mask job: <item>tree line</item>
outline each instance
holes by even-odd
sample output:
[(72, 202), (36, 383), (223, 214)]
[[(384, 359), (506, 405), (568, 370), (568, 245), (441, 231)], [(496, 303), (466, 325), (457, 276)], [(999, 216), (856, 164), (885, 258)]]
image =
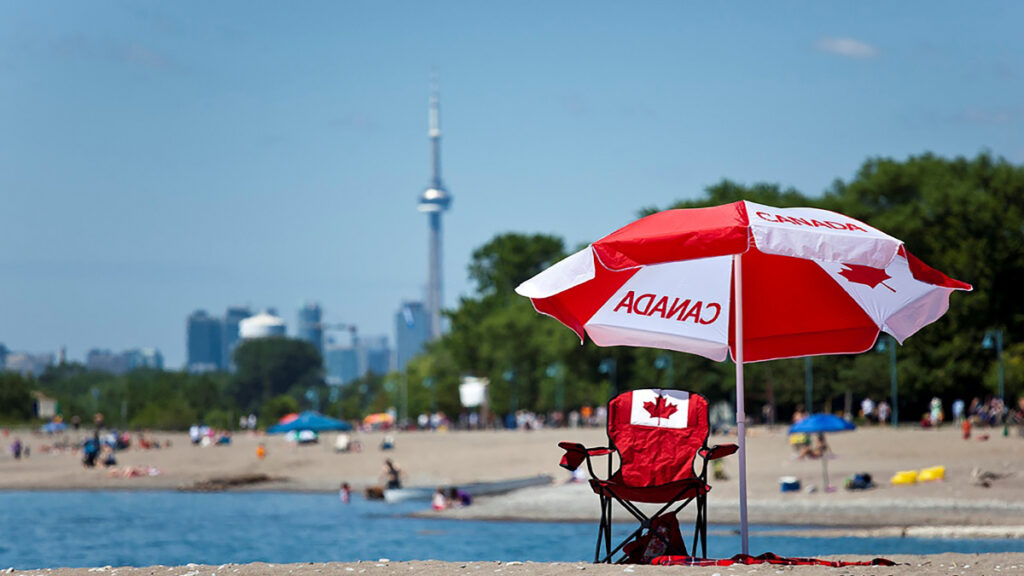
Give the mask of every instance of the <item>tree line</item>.
[[(63, 415), (103, 412), (107, 420), (124, 426), (175, 429), (200, 421), (212, 426), (232, 428), (242, 414), (257, 413), (265, 424), (288, 412), (310, 408), (350, 420), (391, 407), (411, 416), (436, 409), (451, 415), (460, 413), (458, 386), (463, 375), (489, 378), (490, 412), (500, 415), (521, 409), (544, 413), (604, 404), (614, 392), (647, 387), (677, 387), (701, 393), (713, 401), (733, 401), (734, 366), (690, 355), (651, 349), (581, 345), (573, 332), (534, 311), (529, 301), (513, 293), (515, 286), (583, 246), (569, 248), (557, 234), (502, 233), (474, 251), (467, 271), (475, 289), (446, 314), (450, 329), (399, 373), (371, 375), (339, 388), (326, 386), (320, 356), (312, 345), (288, 338), (247, 341), (236, 350), (234, 374), (137, 371), (120, 376), (88, 371), (76, 364), (53, 367), (37, 380), (13, 374), (0, 375), (0, 421), (22, 421), (31, 417), (22, 407), (36, 389), (59, 399)], [(972, 158), (945, 159), (927, 153), (901, 161), (883, 158), (868, 159), (849, 182), (838, 180), (818, 198), (772, 184), (747, 185), (725, 180), (707, 188), (699, 198), (639, 210), (635, 218), (663, 209), (711, 206), (744, 199), (779, 207), (810, 206), (848, 214), (905, 241), (910, 251), (930, 265), (975, 287), (972, 293), (954, 293), (947, 314), (906, 341), (896, 352), (901, 421), (918, 419), (934, 395), (947, 401), (995, 395), (1000, 371), (995, 350), (981, 346), (987, 333), (1001, 332), (1005, 395), (1011, 405), (1024, 391), (1024, 346), (1020, 339), (1024, 308), (1016, 294), (1024, 278), (1024, 168), (984, 153)], [(813, 410), (841, 410), (845, 397), (884, 399), (890, 395), (890, 354), (869, 352), (857, 354), (787, 360), (751, 364), (746, 367), (747, 413), (756, 417), (764, 404), (773, 403), (783, 419), (805, 400), (810, 368)]]

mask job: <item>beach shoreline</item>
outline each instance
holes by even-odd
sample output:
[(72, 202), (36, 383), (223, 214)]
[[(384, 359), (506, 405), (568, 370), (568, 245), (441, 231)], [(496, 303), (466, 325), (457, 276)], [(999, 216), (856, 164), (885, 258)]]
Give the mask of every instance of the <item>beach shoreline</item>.
[[(34, 449), (30, 458), (16, 461), (6, 451), (0, 458), (0, 490), (193, 490), (245, 476), (263, 481), (227, 488), (239, 491), (334, 492), (347, 481), (357, 493), (382, 483), (381, 469), (384, 459), (391, 458), (402, 468), (405, 485), (437, 487), (547, 475), (555, 476), (556, 484), (478, 499), (472, 506), (441, 512), (444, 517), (479, 520), (596, 522), (599, 516), (598, 501), (586, 483), (569, 483), (570, 474), (557, 466), (561, 453), (556, 442), (569, 439), (593, 446), (607, 442), (603, 428), (517, 431), (392, 432), (394, 449), (379, 450), (384, 432), (350, 433), (363, 449), (359, 452), (335, 453), (334, 433), (324, 434), (318, 444), (302, 446), (287, 443), (282, 437), (250, 433), (234, 434), (230, 445), (193, 446), (185, 433), (145, 433), (163, 448), (146, 450), (134, 448), (116, 453), (118, 465), (109, 469), (82, 467), (79, 454), (43, 449), (61, 438), (22, 430), (10, 430), (4, 440), (17, 436)], [(837, 529), (925, 531), (942, 527), (945, 534), (978, 534), (982, 526), (1011, 539), (1024, 537), (1024, 476), (1017, 468), (1024, 460), (1024, 438), (992, 434), (987, 440), (963, 439), (958, 430), (870, 427), (829, 437), (836, 457), (827, 461), (831, 483), (841, 487), (844, 478), (863, 471), (872, 474), (877, 486), (869, 491), (823, 490), (821, 461), (795, 459), (783, 428), (752, 427), (748, 434), (748, 503), (750, 523), (755, 525), (816, 526)], [(725, 460), (725, 479), (713, 481), (708, 501), (710, 525), (738, 524), (737, 461), (731, 456)], [(897, 487), (887, 482), (897, 471), (944, 466), (944, 480)], [(780, 492), (779, 477), (795, 477), (816, 491)], [(984, 486), (976, 482), (979, 469), (996, 478)], [(736, 438), (724, 435), (711, 438), (711, 443), (733, 442)], [(71, 443), (89, 432), (67, 433)], [(262, 443), (267, 456), (258, 459), (257, 449)], [(425, 515), (437, 515), (424, 503)]]

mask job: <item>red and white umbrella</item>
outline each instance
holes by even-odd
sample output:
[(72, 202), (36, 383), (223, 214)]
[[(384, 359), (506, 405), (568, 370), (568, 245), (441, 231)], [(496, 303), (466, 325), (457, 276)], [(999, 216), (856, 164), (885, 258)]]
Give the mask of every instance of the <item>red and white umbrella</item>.
[(835, 212), (811, 208), (778, 208), (745, 201), (714, 207), (663, 211), (633, 222), (550, 267), (516, 288), (516, 292), (531, 299), (537, 311), (552, 316), (576, 332), (582, 341), (587, 334), (599, 346), (628, 345), (681, 351), (723, 362), (730, 353), (736, 364), (742, 551), (748, 553), (746, 505), (745, 424), (743, 389), (743, 363), (814, 355), (860, 353), (872, 348), (881, 330), (902, 341), (945, 313), (953, 290), (971, 290), (971, 286), (932, 269), (908, 252), (902, 242), (864, 223)]

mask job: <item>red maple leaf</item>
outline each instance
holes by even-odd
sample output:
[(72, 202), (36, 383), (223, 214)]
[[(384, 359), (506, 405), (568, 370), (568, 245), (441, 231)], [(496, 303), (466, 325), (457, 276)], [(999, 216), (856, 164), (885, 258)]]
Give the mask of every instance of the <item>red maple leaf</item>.
[(678, 407), (674, 404), (669, 404), (666, 400), (666, 396), (658, 396), (654, 402), (648, 401), (643, 404), (644, 409), (649, 413), (652, 418), (663, 419), (669, 419), (674, 413), (678, 411)]
[(874, 288), (881, 284), (893, 292), (897, 292), (892, 288), (883, 282), (891, 277), (883, 269), (870, 267), (864, 265), (848, 264), (844, 263), (843, 266), (848, 268), (838, 273), (852, 282), (863, 284)]

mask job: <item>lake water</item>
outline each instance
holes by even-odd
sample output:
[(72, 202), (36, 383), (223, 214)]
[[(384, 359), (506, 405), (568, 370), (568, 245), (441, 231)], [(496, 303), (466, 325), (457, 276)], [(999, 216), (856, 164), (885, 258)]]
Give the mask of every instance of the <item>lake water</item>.
[[(428, 502), (415, 502), (392, 505), (355, 498), (346, 506), (333, 494), (56, 491), (52, 492), (0, 492), (0, 568), (28, 569), (53, 567), (132, 566), (269, 562), (273, 563), (372, 560), (407, 560), (592, 561), (597, 523), (541, 523), (466, 521), (408, 517), (408, 513), (428, 507)], [(1024, 540), (955, 540), (892, 538), (796, 538), (771, 534), (775, 527), (752, 527), (751, 552), (757, 554), (768, 551), (785, 556), (811, 556), (829, 554), (867, 554), (876, 556), (949, 552), (1024, 552)], [(709, 532), (708, 556), (728, 558), (740, 550), (739, 538), (730, 526), (711, 526)], [(618, 527), (623, 536), (632, 528), (624, 524)]]

